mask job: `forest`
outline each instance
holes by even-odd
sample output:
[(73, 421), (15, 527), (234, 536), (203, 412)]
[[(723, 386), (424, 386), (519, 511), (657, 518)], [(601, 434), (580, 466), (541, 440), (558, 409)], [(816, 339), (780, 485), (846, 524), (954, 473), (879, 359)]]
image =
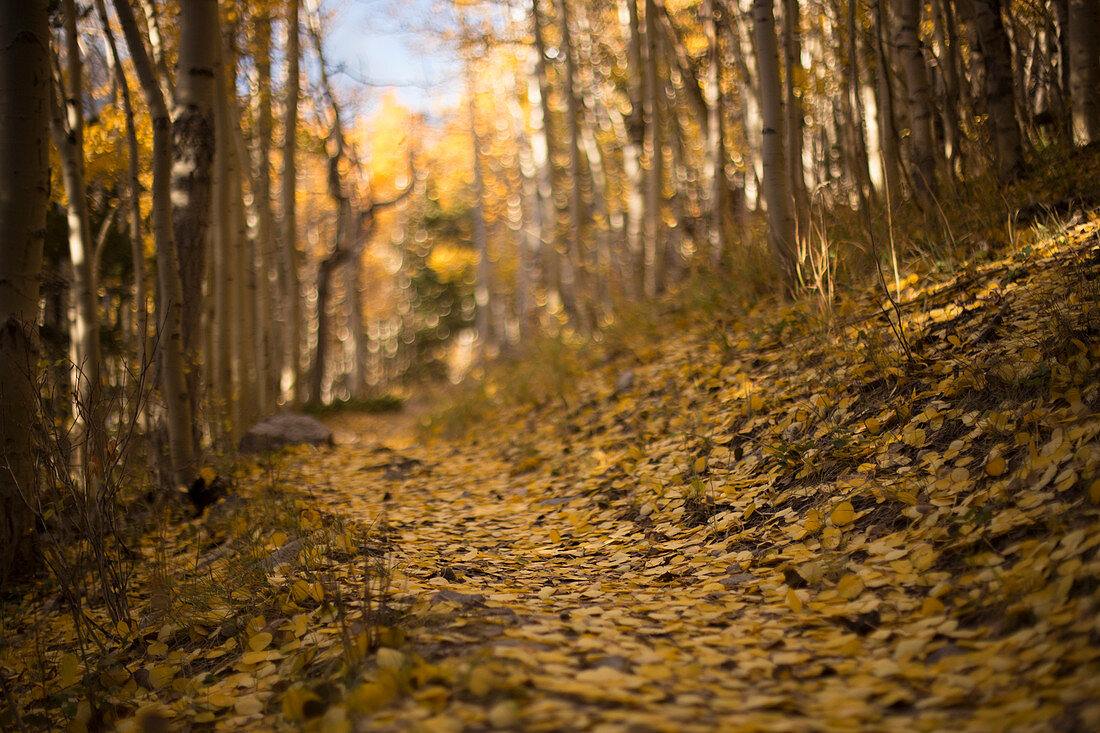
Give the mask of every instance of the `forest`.
[[(317, 730), (322, 731), (1097, 730), (1100, 722), (1100, 3), (1081, 0), (0, 0), (0, 729), (91, 731)], [(355, 68), (355, 53), (386, 32), (405, 44), (390, 64), (444, 67), (418, 90)]]

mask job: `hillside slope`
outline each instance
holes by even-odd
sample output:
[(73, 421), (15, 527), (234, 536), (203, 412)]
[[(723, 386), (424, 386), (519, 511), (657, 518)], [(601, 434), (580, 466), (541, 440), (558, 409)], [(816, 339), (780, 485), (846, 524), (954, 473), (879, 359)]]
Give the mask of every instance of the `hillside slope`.
[(670, 324), (662, 339), (628, 346), (543, 404), (497, 406), (456, 439), (414, 440), (408, 416), (337, 419), (337, 448), (296, 450), (246, 466), (238, 475), (238, 497), (144, 541), (132, 624), (120, 624), (105, 652), (75, 653), (73, 628), (57, 604), (24, 613), (25, 623), (8, 628), (0, 662), (27, 727), (88, 729), (121, 719), (121, 729), (502, 730), (1089, 730), (1100, 726), (1100, 223), (1095, 219), (937, 283), (908, 282), (894, 310), (874, 291), (836, 306), (831, 327), (802, 307)]
[(611, 362), (560, 400), (516, 409), (489, 423), (470, 425), (468, 440), (402, 450), (408, 469), (379, 482), (374, 449), (302, 462), (299, 481), (331, 487), (320, 494), (336, 512), (385, 524), (396, 545), (394, 589), (411, 608), (409, 639), (396, 666), (385, 661), (351, 705), (370, 712), (371, 729), (498, 727), (540, 730), (834, 730), (868, 726), (889, 729), (1091, 729), (1100, 726), (1100, 338), (1100, 223), (1095, 221), (939, 283), (901, 293), (904, 348), (891, 333), (875, 292), (849, 305), (828, 334), (790, 311), (740, 323), (701, 324)]

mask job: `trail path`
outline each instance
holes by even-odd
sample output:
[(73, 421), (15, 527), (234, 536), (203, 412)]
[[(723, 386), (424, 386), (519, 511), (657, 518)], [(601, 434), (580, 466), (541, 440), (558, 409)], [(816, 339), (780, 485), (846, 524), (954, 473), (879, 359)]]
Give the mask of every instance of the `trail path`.
[(697, 333), (665, 340), (658, 358), (635, 363), (637, 386), (617, 390), (615, 373), (593, 374), (577, 398), (550, 411), (518, 410), (503, 423), (475, 427), (465, 440), (418, 445), (410, 433), (416, 415), (343, 417), (334, 421), (339, 445), (329, 453), (299, 453), (284, 466), (286, 478), (331, 512), (366, 525), (393, 540), (394, 600), (406, 610), (407, 642), (375, 652), (366, 674), (400, 679), (401, 694), (382, 694), (369, 684), (349, 701), (363, 730), (554, 730), (645, 731), (762, 730), (1100, 730), (1100, 396), (1097, 300), (1094, 296), (1099, 250), (1086, 242), (1082, 255), (1056, 250), (1024, 271), (997, 264), (974, 276), (987, 285), (929, 295), (907, 327), (928, 361), (908, 376), (831, 347), (776, 348), (761, 334), (754, 351), (723, 358)]

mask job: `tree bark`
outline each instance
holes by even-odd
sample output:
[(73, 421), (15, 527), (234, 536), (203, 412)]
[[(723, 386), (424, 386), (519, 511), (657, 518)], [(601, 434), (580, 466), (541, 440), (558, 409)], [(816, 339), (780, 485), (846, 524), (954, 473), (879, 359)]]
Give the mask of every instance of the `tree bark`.
[(163, 94), (128, 0), (114, 0), (114, 5), (150, 112), (153, 137), (152, 227), (156, 251), (159, 292), (157, 307), (162, 384), (165, 399), (173, 480), (178, 484), (187, 484), (195, 467), (196, 446), (194, 440), (191, 398), (187, 384), (182, 331), (182, 309), (183, 295), (177, 252), (173, 242), (171, 195), (172, 147), (170, 118)]
[(29, 428), (34, 422), (38, 361), (37, 326), (39, 303), (39, 287), (49, 194), (49, 148), (47, 134), (50, 122), (50, 78), (48, 4), (47, 0), (3, 0), (0, 4), (0, 171), (0, 229), (6, 241), (0, 249), (0, 502), (0, 587), (5, 587), (17, 568), (29, 568), (31, 557), (29, 533), (32, 519), (29, 503), (36, 492), (33, 445)]
[(645, 205), (645, 191), (642, 161), (645, 139), (645, 126), (643, 97), (642, 52), (640, 21), (637, 9), (637, 0), (620, 0), (620, 23), (626, 26), (628, 91), (631, 109), (626, 121), (623, 143), (623, 162), (626, 191), (626, 233), (627, 261), (625, 290), (629, 296), (637, 298), (643, 291), (642, 282), (643, 245)]
[(807, 238), (809, 227), (809, 198), (803, 166), (803, 138), (804, 116), (802, 106), (797, 93), (797, 75), (802, 71), (801, 54), (801, 14), (798, 0), (783, 0), (783, 46), (785, 61), (784, 88), (787, 134), (787, 165), (793, 198), (797, 237), (803, 239)]
[(723, 221), (723, 214), (725, 186), (725, 153), (724, 134), (722, 122), (724, 114), (721, 102), (721, 77), (720, 50), (717, 30), (719, 6), (714, 0), (703, 0), (702, 8), (704, 33), (707, 42), (705, 98), (707, 110), (706, 142), (704, 168), (704, 182), (707, 200), (707, 237), (711, 260), (717, 264), (726, 248)]
[(288, 0), (287, 8), (286, 37), (284, 53), (287, 65), (287, 77), (285, 93), (285, 115), (283, 149), (282, 204), (282, 289), (283, 311), (286, 322), (285, 379), (289, 377), (289, 401), (292, 407), (300, 407), (303, 385), (301, 359), (302, 321), (297, 242), (296, 195), (297, 168), (296, 163), (299, 89), (299, 36), (300, 32), (299, 11), (299, 0)]
[(139, 147), (131, 94), (125, 74), (121, 73), (122, 65), (117, 45), (106, 10), (104, 0), (95, 0), (95, 6), (106, 36), (111, 57), (116, 68), (120, 70), (118, 77), (126, 124), (129, 232), (131, 243), (131, 253), (134, 275), (135, 327), (135, 351), (139, 357), (141, 368), (145, 369), (148, 350), (148, 288), (146, 282), (144, 245), (142, 239), (142, 220), (140, 204)]
[[(203, 359), (202, 319), (207, 252), (207, 241), (211, 210), (211, 187), (215, 145), (214, 109), (216, 68), (220, 38), (217, 0), (181, 0), (179, 16), (180, 33), (175, 96), (172, 124), (172, 173), (173, 235), (178, 253), (183, 300), (183, 343), (193, 414), (198, 416), (202, 390), (201, 380)], [(200, 426), (194, 425), (197, 434), (201, 434)]]
[(92, 237), (88, 217), (85, 178), (83, 119), (83, 70), (76, 25), (77, 13), (74, 0), (64, 0), (61, 6), (66, 47), (67, 85), (60, 75), (55, 79), (56, 91), (50, 128), (56, 146), (60, 154), (65, 191), (69, 246), (73, 277), (71, 293), (74, 318), (72, 325), (72, 343), (75, 347), (74, 372), (76, 387), (75, 421), (85, 483), (90, 487), (95, 484), (95, 475), (102, 472), (106, 441), (103, 426), (97, 277)]
[(1071, 100), (1073, 137), (1076, 145), (1083, 146), (1100, 141), (1100, 67), (1100, 5), (1094, 0), (1069, 0), (1069, 79)]
[(897, 115), (895, 110), (893, 85), (891, 79), (890, 61), (886, 51), (886, 40), (889, 36), (889, 22), (888, 9), (881, 0), (875, 4), (875, 43), (877, 72), (876, 79), (876, 91), (877, 123), (882, 160), (882, 170), (888, 208), (892, 208), (897, 201), (901, 182), (901, 167), (897, 125)]
[[(569, 223), (567, 240), (565, 244), (565, 257), (573, 274), (576, 296), (573, 316), (575, 327), (587, 331), (592, 325), (589, 321), (588, 308), (581, 305), (582, 300), (587, 301), (592, 295), (588, 290), (588, 277), (589, 259), (583, 239), (583, 214), (579, 108), (577, 100), (575, 52), (567, 0), (558, 0), (559, 22), (561, 37), (561, 52), (564, 57), (565, 77), (562, 84), (566, 105), (570, 184), (569, 189)], [(475, 168), (475, 181), (479, 174)]]
[(920, 37), (920, 18), (923, 0), (894, 0), (898, 22), (895, 40), (905, 74), (908, 93), (909, 119), (910, 126), (909, 149), (915, 197), (923, 210), (928, 213), (933, 209), (936, 183), (935, 174), (934, 136), (932, 127), (933, 112), (927, 66)]
[(973, 0), (976, 27), (984, 61), (986, 96), (991, 124), (991, 132), (998, 177), (1002, 183), (1007, 183), (1018, 177), (1022, 171), (1023, 159), (1020, 130), (1014, 102), (1011, 52), (1003, 24), (1001, 0)]
[(648, 160), (645, 189), (646, 227), (643, 244), (644, 252), (644, 294), (651, 298), (663, 292), (665, 285), (665, 234), (662, 210), (663, 158), (660, 139), (660, 85), (658, 58), (658, 33), (657, 6), (655, 0), (645, 0), (645, 10), (643, 56), (643, 112), (645, 123), (645, 154)]
[(753, 0), (753, 13), (762, 119), (763, 186), (769, 225), (769, 243), (779, 268), (785, 294), (792, 295), (798, 279), (795, 224), (786, 158), (786, 140), (779, 67), (778, 44), (776, 33), (772, 0)]
[[(253, 165), (252, 198), (256, 222), (253, 253), (251, 259), (255, 276), (254, 300), (248, 305), (259, 317), (269, 312), (272, 303), (270, 273), (276, 260), (275, 229), (271, 198), (271, 141), (273, 126), (271, 82), (271, 35), (272, 17), (268, 8), (264, 5), (254, 18), (255, 36), (256, 100), (256, 117), (255, 160)], [(256, 409), (265, 415), (274, 408), (274, 397), (278, 388), (278, 374), (274, 334), (262, 317), (257, 320), (253, 332), (253, 352), (255, 380), (253, 390)]]
[(484, 211), (485, 186), (481, 166), (481, 139), (477, 127), (477, 91), (472, 58), (465, 61), (467, 69), (467, 110), (470, 129), (471, 161), (473, 177), (472, 204), (471, 208), (473, 241), (477, 257), (474, 292), (475, 298), (475, 322), (477, 333), (479, 354), (483, 360), (494, 342), (492, 326), (490, 297), (491, 287), (491, 264), (489, 259), (488, 244)]

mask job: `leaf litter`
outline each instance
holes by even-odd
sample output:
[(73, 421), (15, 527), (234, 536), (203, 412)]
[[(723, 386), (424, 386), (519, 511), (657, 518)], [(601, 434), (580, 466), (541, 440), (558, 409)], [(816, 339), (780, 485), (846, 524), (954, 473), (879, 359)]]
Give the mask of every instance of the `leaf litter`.
[[(718, 324), (687, 324), (674, 335), (597, 365), (561, 402), (507, 407), (460, 439), (413, 440), (385, 416), (332, 417), (341, 443), (333, 450), (293, 449), (236, 477), (242, 496), (294, 488), (282, 511), (297, 518), (280, 529), (250, 529), (239, 514), (219, 537), (197, 519), (166, 543), (191, 584), (205, 576), (224, 586), (220, 600), (186, 606), (178, 589), (170, 613), (150, 613), (117, 635), (112, 662), (97, 662), (94, 688), (125, 730), (162, 720), (173, 729), (694, 731), (699, 730), (1085, 730), (1100, 727), (1100, 223), (1094, 220), (1006, 259), (969, 267), (948, 284), (907, 280), (901, 292), (905, 348), (891, 338), (874, 290), (837, 304), (831, 329), (815, 326), (802, 305), (762, 311)], [(0, 659), (6, 680), (31, 723), (68, 691), (67, 725), (80, 730), (93, 716), (80, 702), (91, 672), (62, 616), (43, 610), (45, 632), (13, 627)], [(247, 580), (229, 553), (205, 565), (195, 560), (194, 543), (241, 545), (244, 536), (259, 568)]]

